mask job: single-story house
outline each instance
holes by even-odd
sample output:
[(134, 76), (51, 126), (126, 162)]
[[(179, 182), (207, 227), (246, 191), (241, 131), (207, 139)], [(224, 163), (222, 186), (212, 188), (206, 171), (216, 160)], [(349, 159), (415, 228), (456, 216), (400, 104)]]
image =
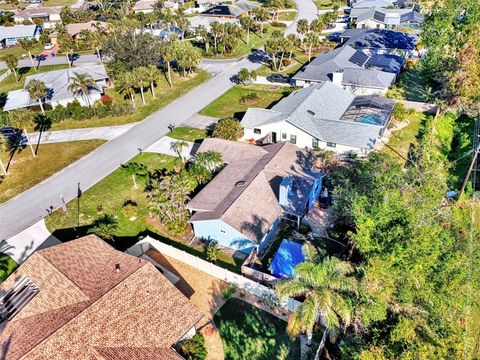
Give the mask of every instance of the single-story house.
[(262, 146), (258, 146), (213, 138), (203, 141), (197, 152), (212, 151), (220, 152), (226, 165), (186, 206), (192, 214), (190, 220), (196, 237), (208, 240), (216, 240), (220, 245), (249, 254), (254, 248), (261, 252), (270, 242), (282, 218), (289, 219), (299, 224), (304, 215), (313, 205), (321, 191), (324, 174), (313, 168), (313, 156), (307, 151), (287, 142)]
[(42, 27), (49, 29), (54, 28), (56, 24), (61, 24), (62, 22), (60, 15), (62, 8), (60, 7), (45, 7), (34, 7), (25, 9), (18, 12), (13, 16), (13, 20), (17, 23), (22, 23), (25, 21), (29, 21), (33, 23), (36, 21), (41, 21)]
[(241, 16), (250, 12), (255, 8), (260, 6), (260, 4), (253, 2), (244, 0), (240, 0), (235, 2), (231, 4), (221, 4), (213, 6), (199, 14), (205, 16), (217, 17), (232, 18), (240, 18)]
[(293, 77), (296, 86), (307, 86), (311, 84), (327, 81), (331, 81), (349, 91), (358, 95), (371, 95), (375, 94), (380, 95), (384, 94), (395, 81), (402, 68), (405, 60), (399, 56), (387, 54), (369, 54), (347, 45), (321, 54), (296, 73)]
[(169, 8), (175, 10), (185, 3), (183, 0), (168, 0), (161, 2), (157, 0), (140, 0), (135, 3), (133, 7), (134, 13), (150, 13), (154, 12), (156, 8)]
[(373, 7), (386, 8), (402, 8), (408, 6), (412, 6), (413, 2), (409, 0), (355, 0), (350, 1), (350, 5), (352, 9), (359, 8), (369, 8)]
[(199, 309), (185, 296), (149, 261), (116, 250), (94, 234), (35, 252), (1, 284), (0, 320), (2, 329), (0, 339), (5, 348), (1, 359), (12, 360), (32, 358), (41, 359), (127, 359), (136, 360), (153, 359), (178, 360), (183, 358), (172, 348), (181, 340), (193, 336), (196, 332), (196, 325), (203, 316)]
[(382, 138), (384, 133), (388, 126), (394, 105), (394, 100), (374, 95), (368, 95), (356, 96), (331, 82), (322, 82), (293, 92), (270, 109), (248, 108), (241, 122), (244, 129), (244, 135), (243, 140), (251, 142), (256, 141), (261, 141), (266, 138), (275, 143), (289, 141), (301, 148), (320, 148), (334, 151), (340, 154), (366, 154), (376, 146), (378, 140)]
[(350, 17), (351, 21), (355, 26), (356, 28), (385, 29), (394, 29), (410, 27), (411, 28), (419, 28), (424, 20), (424, 16), (412, 8), (396, 9), (398, 8), (390, 9), (386, 9), (378, 7), (372, 7), (368, 8), (355, 8), (351, 10)]
[(362, 50), (367, 53), (367, 52), (378, 54), (393, 53), (407, 57), (415, 48), (418, 41), (418, 36), (413, 34), (408, 34), (404, 32), (382, 29), (348, 29), (340, 35), (341, 44), (345, 45), (349, 45), (358, 50)]
[[(59, 105), (65, 106), (75, 100), (79, 101), (81, 105), (86, 106), (93, 103), (98, 100), (104, 92), (109, 77), (104, 66), (100, 64), (98, 65), (87, 65), (37, 74), (28, 76), (25, 80), (25, 84), (23, 89), (8, 92), (6, 102), (4, 107), (4, 111), (9, 111), (21, 108), (25, 108), (38, 105), (37, 99), (32, 99), (26, 89), (26, 87), (31, 80), (38, 80), (44, 82), (48, 90), (48, 94), (43, 103), (55, 107)], [(97, 88), (91, 88), (89, 92), (88, 99), (80, 94), (72, 93), (68, 88), (73, 78), (76, 73), (89, 75), (94, 79), (97, 84)]]
[[(74, 41), (78, 39), (82, 31), (87, 30), (92, 32), (96, 32), (98, 28), (106, 29), (110, 26), (108, 23), (100, 21), (92, 21), (94, 20), (83, 23), (74, 23), (66, 25), (65, 28), (67, 32)], [(58, 32), (52, 32), (49, 36), (52, 43), (56, 44), (58, 37)]]
[(217, 17), (201, 16), (194, 16), (189, 18), (190, 22), (190, 28), (194, 33), (200, 26), (204, 26), (207, 30), (208, 31), (210, 31), (210, 27), (212, 22), (218, 22), (223, 24), (228, 23), (234, 24), (236, 25), (240, 25), (240, 21), (238, 19), (234, 18), (221, 18)]
[(20, 39), (34, 39), (38, 41), (41, 33), (41, 27), (37, 25), (17, 25), (13, 26), (0, 26), (0, 46), (3, 48), (11, 46), (16, 45)]

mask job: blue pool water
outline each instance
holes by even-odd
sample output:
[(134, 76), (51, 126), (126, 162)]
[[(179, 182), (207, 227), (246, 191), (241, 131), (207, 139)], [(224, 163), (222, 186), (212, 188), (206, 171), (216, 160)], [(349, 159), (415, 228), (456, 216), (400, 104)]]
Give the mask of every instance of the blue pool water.
[(381, 124), (381, 120), (378, 118), (374, 116), (367, 114), (359, 118), (358, 119), (357, 121), (361, 123), (375, 125), (379, 125)]
[(273, 260), (269, 268), (272, 275), (278, 278), (288, 278), (294, 276), (294, 270), (296, 265), (306, 260), (302, 252), (302, 245), (296, 242), (290, 240), (284, 239), (275, 255)]

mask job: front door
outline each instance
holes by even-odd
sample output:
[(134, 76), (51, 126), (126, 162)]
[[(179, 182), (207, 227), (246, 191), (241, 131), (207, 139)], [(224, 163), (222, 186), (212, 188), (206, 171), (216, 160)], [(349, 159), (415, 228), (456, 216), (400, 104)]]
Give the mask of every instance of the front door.
[(272, 143), (276, 143), (277, 141), (277, 134), (276, 132), (272, 132)]

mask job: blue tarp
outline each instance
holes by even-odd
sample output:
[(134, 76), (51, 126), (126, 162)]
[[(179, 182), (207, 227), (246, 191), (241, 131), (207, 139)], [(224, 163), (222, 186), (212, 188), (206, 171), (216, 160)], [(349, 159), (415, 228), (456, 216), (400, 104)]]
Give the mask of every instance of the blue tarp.
[(287, 239), (283, 239), (281, 244), (278, 250), (275, 255), (273, 260), (269, 268), (272, 275), (278, 278), (288, 278), (294, 276), (294, 272), (295, 266), (305, 260), (304, 256), (302, 252), (302, 245), (296, 242)]

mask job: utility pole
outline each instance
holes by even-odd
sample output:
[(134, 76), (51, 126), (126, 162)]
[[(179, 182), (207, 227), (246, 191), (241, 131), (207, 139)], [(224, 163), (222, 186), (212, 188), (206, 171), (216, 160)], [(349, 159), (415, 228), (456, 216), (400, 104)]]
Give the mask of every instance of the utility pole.
[(36, 155), (31, 142), (28, 134), (26, 129), (24, 127), (24, 132), (26, 136), (28, 144), (30, 148), (33, 155), (33, 157), (34, 157), (38, 156)]
[(480, 119), (477, 119), (475, 126), (475, 130), (473, 142), (475, 151), (474, 149), (473, 157), (468, 170), (465, 178), (460, 192), (460, 197), (463, 193), (470, 178), (472, 171), (474, 171), (473, 175), (473, 189), (475, 193), (476, 179), (476, 174), (480, 169), (478, 169), (478, 155), (480, 151)]
[(461, 189), (460, 194), (461, 195), (462, 195), (470, 178), (471, 173), (477, 160), (477, 157), (480, 150), (480, 144), (479, 144), (474, 152), (474, 154), (468, 170)]

